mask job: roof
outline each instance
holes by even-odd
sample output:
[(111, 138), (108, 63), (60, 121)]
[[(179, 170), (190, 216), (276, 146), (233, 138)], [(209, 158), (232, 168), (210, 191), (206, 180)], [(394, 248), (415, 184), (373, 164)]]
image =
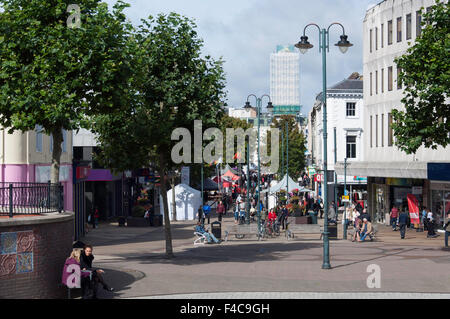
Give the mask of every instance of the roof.
[[(359, 79), (345, 79), (332, 86), (327, 88), (327, 95), (331, 93), (358, 93), (362, 94), (363, 92), (363, 80)], [(316, 100), (321, 100), (322, 98), (322, 92), (321, 92), (316, 96)]]
[(346, 79), (342, 81), (327, 89), (328, 90), (363, 90), (363, 82), (362, 80), (354, 79)]

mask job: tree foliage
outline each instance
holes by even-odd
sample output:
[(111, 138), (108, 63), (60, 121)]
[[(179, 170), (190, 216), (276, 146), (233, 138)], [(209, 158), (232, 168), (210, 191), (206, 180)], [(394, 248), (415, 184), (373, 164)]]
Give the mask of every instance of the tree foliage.
[(18, 130), (23, 131), (34, 130), (36, 125), (42, 126), (45, 133), (53, 135), (54, 143), (52, 165), (52, 182), (58, 181), (62, 136), (61, 129), (72, 130), (81, 127), (88, 127), (89, 116), (110, 111), (127, 104), (130, 69), (126, 44), (130, 28), (122, 11), (127, 5), (119, 1), (110, 13), (106, 4), (96, 0), (78, 0), (81, 11), (81, 26), (77, 28), (68, 28), (67, 21), (70, 14), (66, 11), (71, 1), (67, 0), (0, 0), (0, 4), (3, 9), (0, 15), (0, 124), (11, 132)]
[(417, 37), (415, 45), (409, 48), (405, 54), (394, 61), (401, 70), (399, 78), (404, 87), (405, 97), (401, 100), (406, 110), (393, 110), (392, 113), (394, 121), (393, 126), (397, 146), (408, 154), (415, 153), (422, 145), (428, 148), (436, 149), (439, 145), (445, 147), (450, 143), (450, 109), (448, 102), (450, 87), (450, 4), (437, 1), (436, 5), (432, 6), (429, 12), (423, 14), (423, 27), (421, 35)]
[(221, 60), (217, 61), (208, 56), (200, 56), (203, 42), (197, 35), (195, 22), (174, 12), (166, 15), (162, 14), (144, 20), (134, 33), (133, 54), (130, 58), (134, 66), (133, 87), (135, 91), (134, 100), (128, 109), (96, 117), (92, 128), (98, 135), (99, 146), (102, 150), (100, 160), (106, 167), (121, 170), (149, 166), (152, 162), (155, 163), (161, 176), (161, 193), (163, 198), (166, 241), (166, 256), (173, 257), (166, 188), (168, 171), (177, 167), (171, 160), (171, 149), (178, 142), (171, 140), (172, 131), (177, 128), (185, 128), (193, 132), (194, 120), (202, 120), (204, 129), (210, 127), (217, 127), (223, 112), (225, 79)]
[[(278, 173), (279, 176), (284, 176), (286, 173), (286, 164), (287, 160), (286, 151), (286, 122), (288, 127), (288, 140), (289, 146), (288, 150), (289, 158), (288, 164), (289, 168), (289, 176), (296, 180), (304, 169), (306, 163), (304, 154), (306, 150), (306, 141), (305, 137), (297, 124), (294, 116), (285, 115), (274, 119), (270, 128), (277, 128), (280, 130), (279, 154), (280, 163)], [(270, 132), (268, 132), (268, 149), (271, 150), (271, 143)], [(284, 132), (284, 141), (281, 142), (282, 135), (280, 131)], [(280, 162), (284, 157), (284, 163)]]

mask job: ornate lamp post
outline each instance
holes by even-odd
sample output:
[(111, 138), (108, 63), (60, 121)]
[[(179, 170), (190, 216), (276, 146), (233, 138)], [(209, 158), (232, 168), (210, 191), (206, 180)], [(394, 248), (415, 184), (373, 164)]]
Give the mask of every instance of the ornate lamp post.
[(306, 29), (310, 26), (316, 26), (319, 31), (319, 50), (322, 54), (322, 72), (323, 82), (322, 80), (323, 88), (322, 94), (323, 104), (323, 142), (324, 154), (323, 158), (324, 186), (324, 207), (325, 213), (323, 239), (324, 247), (323, 263), (322, 269), (331, 269), (329, 257), (328, 207), (327, 174), (327, 128), (326, 105), (326, 94), (327, 90), (326, 85), (326, 53), (329, 52), (329, 30), (333, 25), (337, 25), (341, 26), (343, 32), (338, 43), (334, 44), (339, 48), (342, 53), (346, 53), (349, 47), (353, 46), (347, 39), (347, 35), (345, 35), (345, 30), (342, 24), (335, 22), (330, 24), (327, 29), (323, 28), (321, 29), (316, 23), (311, 23), (305, 26), (301, 40), (295, 46), (299, 49), (302, 54), (306, 53), (308, 49), (310, 49), (314, 46), (308, 42), (308, 38), (305, 34)]
[(273, 107), (270, 96), (266, 94), (262, 95), (259, 99), (255, 94), (250, 94), (247, 98), (244, 108), (252, 108), (251, 103), (250, 105), (249, 98), (253, 96), (256, 100), (256, 104), (258, 120), (258, 140), (257, 144), (258, 166), (258, 188), (257, 207), (258, 211), (257, 215), (258, 219), (258, 232), (261, 233), (261, 227), (260, 223), (261, 221), (260, 192), (260, 116), (262, 105), (262, 100), (265, 96), (266, 97), (270, 100), (269, 101), (267, 105), (267, 109), (271, 110)]

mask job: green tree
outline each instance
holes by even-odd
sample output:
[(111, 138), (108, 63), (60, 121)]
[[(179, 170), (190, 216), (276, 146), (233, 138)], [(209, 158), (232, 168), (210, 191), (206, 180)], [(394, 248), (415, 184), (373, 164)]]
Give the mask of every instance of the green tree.
[[(287, 122), (289, 135), (288, 134), (289, 148), (289, 176), (296, 180), (304, 169), (306, 164), (304, 152), (306, 151), (305, 138), (296, 121), (294, 116), (285, 115), (274, 119), (270, 128), (278, 128), (280, 131), (279, 154), (280, 158), (280, 163), (278, 173), (279, 176), (284, 176), (286, 173), (286, 124)], [(269, 130), (267, 140), (269, 152), (271, 148), (271, 141), (270, 132)], [(284, 131), (284, 139), (283, 144), (281, 141), (281, 131)], [(284, 154), (284, 163), (281, 163), (282, 155), (280, 154)], [(285, 171), (282, 171), (283, 167)], [(284, 151), (282, 148), (283, 145)]]
[(187, 18), (174, 13), (166, 14), (160, 14), (155, 18), (150, 16), (137, 30), (134, 37), (136, 46), (133, 56), (133, 63), (137, 69), (132, 83), (137, 91), (136, 100), (125, 112), (121, 110), (113, 114), (103, 115), (95, 119), (93, 129), (99, 136), (99, 145), (102, 150), (101, 161), (109, 168), (127, 169), (147, 166), (152, 162), (156, 164), (161, 177), (161, 194), (163, 198), (166, 247), (166, 257), (173, 258), (172, 239), (167, 198), (167, 173), (178, 166), (171, 161), (171, 149), (178, 141), (171, 141), (172, 131), (177, 128), (185, 128), (193, 132), (193, 120), (202, 120), (204, 129), (217, 126), (223, 112), (225, 80), (221, 60), (217, 61), (208, 56), (202, 58), (201, 53), (203, 42), (197, 35), (195, 23)]
[(450, 142), (450, 108), (448, 104), (450, 89), (450, 12), (450, 4), (437, 1), (435, 5), (431, 6), (431, 10), (423, 15), (424, 20), (422, 34), (416, 38), (416, 43), (402, 56), (394, 60), (401, 71), (399, 79), (404, 87), (405, 97), (401, 100), (406, 110), (392, 110), (394, 122), (392, 126), (396, 139), (396, 145), (402, 150), (409, 154), (414, 153), (423, 145), (427, 148), (436, 149), (439, 145), (446, 147)]
[(73, 130), (82, 127), (88, 127), (89, 117), (94, 114), (107, 112), (127, 104), (130, 74), (129, 55), (126, 45), (130, 28), (122, 11), (128, 6), (119, 0), (110, 13), (106, 4), (97, 0), (79, 0), (81, 26), (76, 28), (69, 27), (67, 22), (71, 13), (66, 12), (71, 0), (0, 0), (0, 4), (3, 9), (0, 15), (0, 124), (10, 132), (18, 130), (23, 132), (35, 129), (36, 125), (42, 126), (45, 133), (53, 136), (51, 179), (53, 183), (58, 182), (62, 139), (62, 129)]

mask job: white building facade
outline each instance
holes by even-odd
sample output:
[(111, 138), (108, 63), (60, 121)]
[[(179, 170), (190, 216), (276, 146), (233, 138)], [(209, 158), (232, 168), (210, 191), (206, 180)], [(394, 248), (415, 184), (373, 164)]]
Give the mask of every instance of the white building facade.
[[(330, 197), (329, 201), (334, 200), (334, 179), (335, 163), (343, 161), (346, 157), (349, 163), (356, 162), (364, 160), (364, 138), (363, 121), (364, 115), (363, 92), (363, 82), (359, 75), (352, 78), (346, 79), (327, 89), (327, 162), (329, 189), (328, 193)], [(322, 92), (317, 97), (314, 106), (310, 112), (308, 122), (310, 133), (308, 136), (308, 150), (312, 156), (312, 161), (317, 170), (323, 170), (323, 113)], [(352, 185), (352, 191), (361, 193), (365, 191), (367, 180), (365, 176), (355, 176), (348, 174), (345, 179), (343, 171), (337, 177), (338, 191), (339, 197), (344, 194), (343, 189), (344, 179), (349, 186), (346, 190), (350, 191), (350, 185)], [(362, 196), (358, 195), (357, 200), (363, 200)], [(336, 133), (336, 146), (334, 142)], [(323, 191), (318, 192), (323, 196)]]
[[(450, 164), (450, 148), (439, 147), (436, 151), (422, 147), (414, 154), (409, 155), (395, 147), (395, 139), (391, 125), (393, 109), (403, 109), (402, 103), (403, 91), (401, 84), (396, 80), (399, 72), (394, 61), (396, 57), (403, 55), (410, 46), (414, 45), (415, 39), (421, 32), (422, 7), (425, 11), (434, 4), (435, 0), (386, 0), (367, 10), (363, 25), (363, 67), (364, 89), (364, 139), (363, 146), (364, 160), (349, 164), (348, 169), (351, 174), (369, 176), (368, 184), (369, 196), (369, 213), (378, 221), (384, 221), (393, 204), (407, 209), (406, 194), (413, 194), (417, 197), (420, 204), (430, 208), (442, 218), (444, 207), (450, 208), (450, 180), (429, 180), (429, 173), (430, 163), (442, 163), (441, 170)], [(342, 172), (344, 166), (340, 162), (337, 166), (337, 171)]]

